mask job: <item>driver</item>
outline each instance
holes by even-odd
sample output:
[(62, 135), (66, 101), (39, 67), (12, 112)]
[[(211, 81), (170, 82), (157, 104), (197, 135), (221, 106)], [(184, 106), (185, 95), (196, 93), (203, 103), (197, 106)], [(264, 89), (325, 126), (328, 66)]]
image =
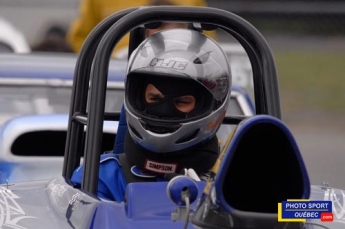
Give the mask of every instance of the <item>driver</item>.
[[(127, 68), (125, 83), (125, 99), (124, 104), (128, 129), (125, 138), (124, 153), (102, 154), (101, 159), (98, 188), (98, 196), (105, 199), (120, 202), (124, 200), (126, 184), (137, 181), (165, 181), (182, 171), (186, 175), (195, 174), (194, 179), (199, 180), (209, 171), (214, 164), (219, 154), (219, 147), (216, 133), (222, 122), (230, 99), (231, 83), (231, 73), (227, 56), (214, 40), (199, 32), (186, 29), (171, 29), (155, 33), (142, 42), (130, 57)], [(73, 173), (72, 181), (78, 185), (81, 180), (83, 167), (82, 165)]]

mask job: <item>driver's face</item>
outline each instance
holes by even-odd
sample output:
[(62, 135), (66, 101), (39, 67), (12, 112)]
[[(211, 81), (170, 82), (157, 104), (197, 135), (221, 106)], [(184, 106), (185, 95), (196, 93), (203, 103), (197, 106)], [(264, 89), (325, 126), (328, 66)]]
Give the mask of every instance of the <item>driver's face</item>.
[[(173, 102), (176, 108), (180, 111), (185, 113), (189, 113), (191, 111), (195, 108), (196, 101), (194, 96), (190, 95), (186, 95), (182, 96), (173, 98)], [(165, 96), (152, 84), (148, 84), (145, 91), (145, 99), (147, 103), (157, 103), (163, 100)]]

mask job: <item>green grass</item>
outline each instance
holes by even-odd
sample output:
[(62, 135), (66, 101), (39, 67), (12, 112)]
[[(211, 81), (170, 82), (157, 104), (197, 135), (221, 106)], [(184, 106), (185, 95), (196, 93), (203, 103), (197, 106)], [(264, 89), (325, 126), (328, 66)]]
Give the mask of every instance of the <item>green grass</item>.
[(325, 111), (333, 113), (345, 112), (345, 53), (335, 53), (322, 51), (312, 52), (303, 50), (299, 51), (293, 51), (278, 51), (274, 52), (279, 80), (280, 92), (282, 106), (285, 111), (303, 110), (304, 109)]

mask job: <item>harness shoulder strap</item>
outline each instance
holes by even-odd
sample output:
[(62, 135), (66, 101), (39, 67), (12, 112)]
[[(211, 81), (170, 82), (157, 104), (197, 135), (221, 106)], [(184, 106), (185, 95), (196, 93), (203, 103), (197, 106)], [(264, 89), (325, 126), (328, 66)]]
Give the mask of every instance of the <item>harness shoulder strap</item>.
[(123, 104), (122, 106), (119, 120), (117, 132), (114, 144), (113, 153), (116, 154), (120, 154), (124, 152), (124, 143), (127, 130), (128, 129), (126, 119), (126, 112)]

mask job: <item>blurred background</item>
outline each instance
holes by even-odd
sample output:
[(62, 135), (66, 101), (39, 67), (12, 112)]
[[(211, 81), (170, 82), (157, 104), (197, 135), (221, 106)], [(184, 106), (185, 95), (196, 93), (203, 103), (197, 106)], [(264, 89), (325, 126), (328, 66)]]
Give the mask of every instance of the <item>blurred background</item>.
[[(345, 130), (345, 1), (339, 0), (242, 0), (208, 0), (208, 5), (230, 11), (243, 17), (255, 26), (264, 36), (271, 47), (276, 60), (279, 82), (283, 121), (288, 125), (295, 136), (304, 158), (312, 183), (317, 185), (327, 181), (333, 187), (345, 189)], [(69, 27), (73, 19), (78, 16), (79, 0), (0, 0), (0, 16), (10, 22), (23, 33), (29, 44), (33, 46), (43, 38), (52, 27), (57, 28), (63, 34)], [(227, 37), (219, 31), (218, 37), (219, 41), (226, 41)]]

